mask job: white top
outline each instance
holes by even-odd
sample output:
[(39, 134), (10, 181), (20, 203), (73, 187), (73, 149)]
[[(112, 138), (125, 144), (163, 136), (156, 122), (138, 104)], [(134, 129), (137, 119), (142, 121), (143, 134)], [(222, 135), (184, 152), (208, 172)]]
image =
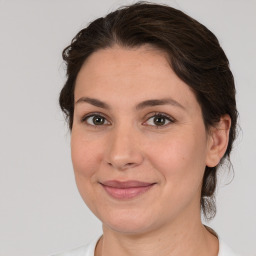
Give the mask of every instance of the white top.
[[(82, 246), (80, 247), (67, 252), (62, 253), (53, 255), (51, 256), (94, 256), (94, 253), (96, 245), (99, 239), (100, 238), (97, 238), (87, 245), (86, 246)], [(219, 239), (219, 251), (218, 256), (239, 256), (233, 252), (223, 241)]]

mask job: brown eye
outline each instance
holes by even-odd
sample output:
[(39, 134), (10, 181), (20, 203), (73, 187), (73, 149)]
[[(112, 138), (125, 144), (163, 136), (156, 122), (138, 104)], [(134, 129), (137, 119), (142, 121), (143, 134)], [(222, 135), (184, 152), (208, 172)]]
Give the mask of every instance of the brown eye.
[(166, 117), (161, 116), (158, 116), (154, 117), (153, 121), (155, 125), (160, 126), (165, 125), (167, 120), (166, 121)]
[(174, 123), (174, 121), (171, 117), (166, 115), (167, 114), (156, 114), (152, 116), (144, 123), (148, 126), (156, 126), (154, 127), (166, 126), (171, 123)]
[(96, 125), (100, 125), (104, 124), (105, 120), (106, 119), (100, 116), (94, 116), (92, 119), (93, 124)]
[(91, 115), (89, 116), (88, 116), (84, 118), (83, 119), (82, 121), (87, 123), (88, 124), (94, 126), (99, 126), (111, 124), (106, 120), (106, 118), (100, 115)]

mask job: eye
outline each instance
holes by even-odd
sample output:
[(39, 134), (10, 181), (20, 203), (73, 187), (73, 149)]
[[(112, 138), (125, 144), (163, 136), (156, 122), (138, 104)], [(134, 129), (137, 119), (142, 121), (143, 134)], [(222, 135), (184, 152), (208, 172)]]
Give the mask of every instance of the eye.
[(165, 126), (169, 124), (169, 123), (173, 123), (174, 122), (173, 118), (172, 118), (169, 116), (165, 114), (161, 113), (156, 113), (148, 119), (147, 120), (145, 123), (146, 125), (155, 126)]
[(88, 115), (83, 118), (82, 117), (82, 122), (86, 122), (89, 125), (96, 126), (109, 125), (110, 123), (106, 118), (99, 114), (92, 114), (90, 115), (88, 117)]

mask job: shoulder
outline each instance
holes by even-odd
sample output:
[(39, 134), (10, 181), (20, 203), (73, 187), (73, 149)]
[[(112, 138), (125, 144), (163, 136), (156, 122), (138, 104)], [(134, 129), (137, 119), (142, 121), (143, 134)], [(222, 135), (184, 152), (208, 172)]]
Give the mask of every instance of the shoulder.
[[(99, 239), (99, 238), (92, 240), (89, 244), (76, 248), (66, 252), (50, 255), (53, 256), (94, 256), (94, 253), (96, 245)], [(239, 255), (233, 252), (230, 247), (221, 240), (219, 238), (219, 251), (218, 256), (239, 256)]]
[(218, 256), (239, 256), (239, 255), (233, 252), (229, 246), (225, 243), (223, 241), (219, 236), (213, 229), (208, 226), (204, 225), (207, 230), (211, 233), (218, 238), (219, 242), (219, 251)]
[(76, 248), (66, 252), (50, 255), (53, 256), (94, 256), (94, 253), (96, 245), (99, 239), (99, 238), (92, 240), (89, 244)]
[(220, 239), (219, 240), (219, 251), (218, 256), (239, 256), (239, 255), (233, 252), (230, 247), (226, 244)]

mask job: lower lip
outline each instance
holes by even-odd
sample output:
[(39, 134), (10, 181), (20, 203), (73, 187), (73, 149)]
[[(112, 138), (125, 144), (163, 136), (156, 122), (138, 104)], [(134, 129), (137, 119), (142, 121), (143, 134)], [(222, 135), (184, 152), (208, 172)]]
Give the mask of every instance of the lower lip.
[(112, 197), (116, 199), (130, 199), (135, 198), (146, 192), (152, 188), (154, 184), (150, 184), (152, 185), (139, 187), (123, 188), (118, 188), (102, 185), (106, 192)]

